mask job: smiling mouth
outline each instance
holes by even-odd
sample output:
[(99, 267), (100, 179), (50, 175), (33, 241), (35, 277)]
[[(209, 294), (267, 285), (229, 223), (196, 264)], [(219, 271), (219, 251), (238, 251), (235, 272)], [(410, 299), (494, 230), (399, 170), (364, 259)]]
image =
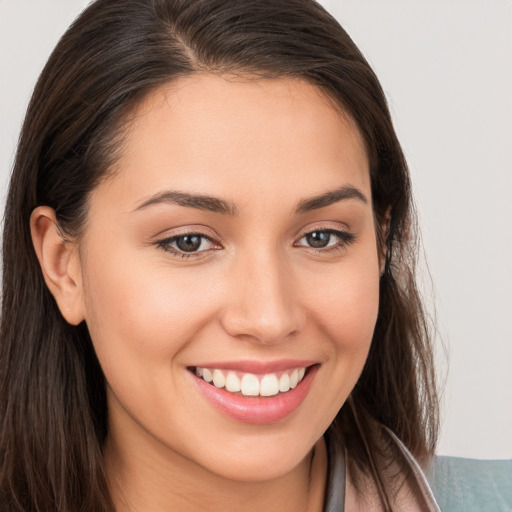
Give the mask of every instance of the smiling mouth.
[(228, 370), (213, 368), (193, 367), (188, 369), (205, 382), (217, 388), (222, 389), (239, 396), (250, 397), (270, 397), (284, 394), (296, 388), (308, 372), (309, 367), (292, 368), (287, 370), (271, 373), (262, 374), (246, 373), (232, 370)]

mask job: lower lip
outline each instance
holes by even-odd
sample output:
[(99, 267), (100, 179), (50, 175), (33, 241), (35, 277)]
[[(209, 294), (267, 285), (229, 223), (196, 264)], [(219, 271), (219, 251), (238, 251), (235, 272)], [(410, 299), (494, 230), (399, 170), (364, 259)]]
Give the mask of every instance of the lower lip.
[(318, 367), (318, 365), (309, 367), (303, 379), (295, 388), (271, 397), (247, 397), (236, 395), (221, 388), (217, 388), (191, 373), (198, 387), (207, 400), (228, 416), (240, 422), (256, 424), (266, 424), (278, 422), (300, 407), (307, 394)]

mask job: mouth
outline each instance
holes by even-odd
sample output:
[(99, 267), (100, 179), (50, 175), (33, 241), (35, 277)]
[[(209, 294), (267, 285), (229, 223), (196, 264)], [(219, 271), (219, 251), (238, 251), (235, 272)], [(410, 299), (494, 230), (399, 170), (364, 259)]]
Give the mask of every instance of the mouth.
[(234, 370), (225, 370), (217, 368), (206, 368), (197, 366), (191, 369), (197, 377), (219, 389), (224, 389), (239, 396), (252, 397), (256, 396), (269, 397), (289, 392), (290, 390), (295, 389), (305, 376), (308, 367), (302, 367), (264, 374), (247, 373)]
[(194, 366), (186, 368), (205, 399), (218, 410), (231, 418), (244, 423), (262, 424), (273, 423), (283, 419), (298, 409), (308, 394), (311, 384), (320, 365), (315, 363), (297, 362), (286, 367), (283, 363), (274, 365), (265, 365), (238, 363), (207, 366)]

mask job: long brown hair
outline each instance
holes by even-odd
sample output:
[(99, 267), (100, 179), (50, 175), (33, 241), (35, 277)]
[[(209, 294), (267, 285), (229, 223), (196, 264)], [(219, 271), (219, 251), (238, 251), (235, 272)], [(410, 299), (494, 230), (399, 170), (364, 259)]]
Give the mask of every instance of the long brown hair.
[(24, 122), (7, 199), (3, 244), (3, 288), (0, 354), (0, 509), (12, 511), (113, 511), (103, 467), (102, 448), (107, 432), (105, 382), (85, 324), (74, 327), (65, 322), (44, 282), (31, 242), (29, 220), (32, 210), (41, 204), (54, 208), (61, 230), (79, 238), (87, 215), (88, 198), (96, 185), (113, 169), (130, 113), (150, 91), (179, 77), (199, 72), (232, 73), (271, 78), (298, 77), (319, 87), (355, 120), (365, 141), (369, 158), (373, 203), (377, 227), (382, 224), (387, 212), (392, 212), (387, 233), (378, 233), (387, 262), (380, 283), (380, 308), (369, 357), (353, 393), (330, 428), (330, 435), (344, 437), (348, 453), (362, 469), (380, 482), (378, 452), (380, 445), (375, 425), (384, 425), (393, 431), (417, 457), (425, 461), (434, 451), (438, 425), (438, 410), (429, 329), (415, 283), (416, 235), (408, 172), (380, 84), (363, 56), (343, 29), (321, 6), (310, 0), (95, 0), (77, 19), (59, 42), (38, 80)]

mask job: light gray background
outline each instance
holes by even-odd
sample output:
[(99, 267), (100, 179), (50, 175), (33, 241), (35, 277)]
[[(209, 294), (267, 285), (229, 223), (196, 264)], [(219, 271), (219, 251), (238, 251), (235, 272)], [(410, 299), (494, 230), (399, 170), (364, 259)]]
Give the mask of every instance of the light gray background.
[[(323, 0), (323, 4), (337, 17), (374, 67), (388, 97), (398, 133), (409, 161), (423, 232), (424, 247), (436, 290), (436, 302), (441, 336), (448, 348), (449, 370), (446, 383), (440, 453), (467, 457), (490, 458), (512, 458), (512, 153), (512, 1), (505, 0)], [(2, 209), (17, 138), (26, 105), (37, 76), (61, 34), (87, 2), (83, 0), (0, 0), (0, 193)], [(446, 369), (443, 351), (439, 349), (439, 367), (442, 374)]]

